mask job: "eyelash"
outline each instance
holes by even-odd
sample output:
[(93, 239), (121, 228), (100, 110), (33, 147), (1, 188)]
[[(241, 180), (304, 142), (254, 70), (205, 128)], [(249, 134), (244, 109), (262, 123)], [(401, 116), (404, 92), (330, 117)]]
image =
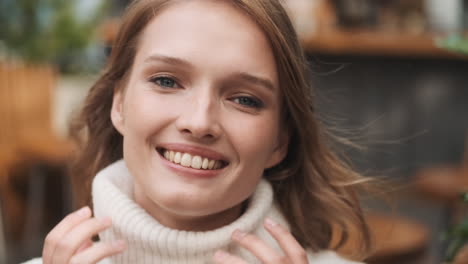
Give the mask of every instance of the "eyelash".
[[(253, 108), (258, 110), (264, 107), (264, 105), (262, 101), (254, 97), (248, 96), (241, 96), (234, 98), (232, 101), (242, 106), (248, 107), (249, 108)], [(245, 102), (241, 102), (242, 99)], [(248, 100), (247, 102), (245, 101)]]
[[(178, 88), (180, 87), (175, 79), (169, 76), (154, 76), (150, 78), (149, 77), (149, 82), (150, 82), (163, 88)], [(173, 86), (167, 86), (162, 84), (161, 81), (164, 80), (168, 80), (173, 83)]]
[[(264, 103), (260, 100), (252, 96), (240, 96), (233, 98), (233, 100), (232, 101), (242, 106), (249, 108), (257, 109), (258, 110), (264, 107)], [(163, 88), (177, 88), (181, 87), (177, 84), (177, 81), (173, 78), (169, 76), (154, 76), (149, 79), (149, 83), (150, 82)], [(161, 82), (163, 80), (168, 80), (173, 83), (173, 85), (178, 87), (176, 87), (163, 85)]]

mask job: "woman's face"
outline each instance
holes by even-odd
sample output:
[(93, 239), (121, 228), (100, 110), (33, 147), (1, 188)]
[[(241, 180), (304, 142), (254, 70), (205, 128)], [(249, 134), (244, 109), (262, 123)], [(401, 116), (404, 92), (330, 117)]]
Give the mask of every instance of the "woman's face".
[(124, 137), (124, 159), (135, 180), (135, 200), (160, 222), (172, 228), (190, 230), (215, 228), (239, 217), (241, 204), (252, 194), (265, 169), (278, 164), (286, 153), (286, 135), (280, 131), (280, 97), (276, 65), (268, 40), (259, 27), (248, 17), (224, 1), (182, 1), (169, 7), (156, 16), (147, 26), (141, 36), (133, 67), (124, 91), (115, 93), (111, 117), (114, 125)]

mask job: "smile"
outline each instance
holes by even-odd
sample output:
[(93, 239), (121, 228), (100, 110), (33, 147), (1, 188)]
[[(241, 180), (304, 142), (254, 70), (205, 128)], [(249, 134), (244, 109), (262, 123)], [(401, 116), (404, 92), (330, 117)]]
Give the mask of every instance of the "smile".
[(158, 152), (167, 160), (175, 164), (178, 164), (185, 167), (190, 168), (204, 170), (216, 170), (221, 169), (227, 166), (227, 162), (220, 160), (215, 160), (200, 156), (187, 153), (174, 151), (165, 149), (158, 149)]

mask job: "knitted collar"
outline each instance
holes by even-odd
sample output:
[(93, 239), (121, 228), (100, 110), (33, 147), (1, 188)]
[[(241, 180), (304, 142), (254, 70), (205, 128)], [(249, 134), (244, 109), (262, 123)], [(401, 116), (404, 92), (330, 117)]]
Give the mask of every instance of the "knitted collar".
[(132, 178), (123, 159), (112, 164), (98, 173), (93, 181), (92, 192), (95, 217), (111, 216), (114, 226), (100, 234), (101, 241), (113, 241), (119, 239), (125, 239), (128, 249), (120, 255), (112, 257), (111, 263), (210, 263), (215, 250), (222, 248), (240, 256), (252, 263), (258, 262), (248, 252), (231, 243), (231, 233), (236, 229), (253, 233), (267, 241), (271, 246), (278, 248), (276, 243), (263, 228), (262, 223), (267, 215), (286, 226), (287, 224), (277, 209), (273, 205), (273, 194), (271, 186), (266, 180), (262, 180), (251, 197), (244, 213), (237, 220), (226, 226), (207, 232), (195, 232), (174, 230), (162, 225), (152, 217), (132, 199), (133, 195), (133, 185)]

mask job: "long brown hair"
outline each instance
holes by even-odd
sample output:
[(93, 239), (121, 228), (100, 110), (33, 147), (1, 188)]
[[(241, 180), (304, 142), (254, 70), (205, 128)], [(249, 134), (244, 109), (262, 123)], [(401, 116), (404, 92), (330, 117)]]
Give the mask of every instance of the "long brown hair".
[[(349, 230), (357, 230), (362, 236), (362, 253), (370, 248), (370, 236), (359, 202), (356, 188), (362, 183), (364, 178), (354, 171), (337, 157), (328, 146), (331, 135), (320, 124), (314, 108), (312, 90), (309, 83), (307, 61), (289, 18), (278, 0), (226, 0), (251, 17), (264, 32), (270, 42), (276, 60), (283, 102), (283, 119), (290, 136), (288, 152), (285, 158), (279, 165), (265, 171), (265, 178), (272, 183), (277, 203), (290, 224), (292, 233), (303, 246), (317, 251), (331, 247), (332, 237), (338, 236), (337, 248), (341, 246), (348, 238)], [(123, 87), (127, 76), (131, 71), (138, 44), (140, 34), (147, 24), (168, 5), (179, 0), (134, 0), (127, 10), (106, 67), (101, 76), (91, 89), (85, 101), (83, 109), (72, 125), (71, 130), (80, 147), (76, 161), (72, 169), (73, 181), (78, 192), (87, 196), (77, 201), (82, 204), (89, 204), (91, 182), (97, 172), (122, 157), (122, 146), (123, 138), (111, 124), (110, 113), (114, 92)]]

